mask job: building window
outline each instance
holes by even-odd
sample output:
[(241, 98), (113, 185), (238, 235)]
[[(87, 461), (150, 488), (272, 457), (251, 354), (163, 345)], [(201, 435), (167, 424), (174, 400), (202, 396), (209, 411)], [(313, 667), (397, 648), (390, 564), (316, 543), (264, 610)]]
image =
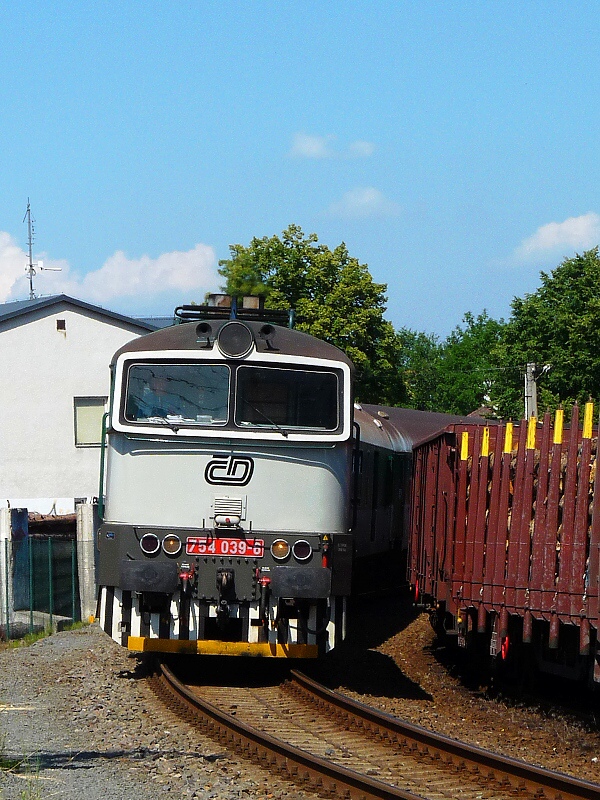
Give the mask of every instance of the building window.
[(75, 441), (75, 446), (101, 446), (102, 419), (106, 408), (107, 397), (76, 397), (74, 400), (74, 419)]

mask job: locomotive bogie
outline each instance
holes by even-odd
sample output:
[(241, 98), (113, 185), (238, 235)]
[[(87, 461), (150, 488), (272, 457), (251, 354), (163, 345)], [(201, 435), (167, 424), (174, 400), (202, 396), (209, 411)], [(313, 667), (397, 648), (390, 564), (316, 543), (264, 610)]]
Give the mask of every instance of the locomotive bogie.
[(116, 641), (133, 651), (193, 654), (254, 656), (288, 658), (314, 658), (324, 655), (345, 638), (346, 598), (332, 597), (315, 602), (303, 602), (296, 600), (272, 599), (265, 609), (257, 602), (233, 604), (229, 608), (225, 628), (223, 624), (221, 606), (217, 603), (207, 603), (194, 598), (190, 600), (183, 598), (180, 591), (172, 595), (160, 594), (154, 596), (106, 586), (101, 588), (99, 596), (99, 611), (104, 630)]

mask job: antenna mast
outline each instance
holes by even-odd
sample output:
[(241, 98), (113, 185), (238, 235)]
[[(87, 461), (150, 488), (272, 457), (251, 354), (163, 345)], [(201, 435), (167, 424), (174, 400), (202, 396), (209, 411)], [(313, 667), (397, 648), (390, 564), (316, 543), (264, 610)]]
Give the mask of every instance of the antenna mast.
[(28, 263), (25, 269), (28, 276), (29, 284), (29, 299), (32, 300), (36, 298), (33, 286), (33, 277), (37, 274), (36, 267), (40, 270), (53, 271), (61, 271), (61, 267), (44, 267), (42, 259), (34, 264), (32, 250), (35, 231), (34, 224), (35, 222), (32, 218), (29, 198), (28, 197), (26, 213), (24, 217), (23, 222), (27, 220), (28, 226)]
[(28, 252), (29, 260), (25, 270), (28, 275), (29, 285), (30, 289), (29, 294), (29, 300), (35, 299), (35, 295), (33, 287), (33, 277), (37, 274), (33, 262), (32, 249), (35, 230), (34, 227), (34, 222), (31, 216), (30, 202), (28, 197), (26, 213), (23, 222), (27, 219), (28, 227)]

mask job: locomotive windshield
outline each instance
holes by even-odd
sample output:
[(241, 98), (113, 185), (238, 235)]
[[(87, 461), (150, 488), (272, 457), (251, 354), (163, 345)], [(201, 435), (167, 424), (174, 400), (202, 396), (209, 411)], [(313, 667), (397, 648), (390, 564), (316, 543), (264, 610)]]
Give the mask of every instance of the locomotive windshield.
[(234, 430), (276, 431), (284, 435), (289, 431), (322, 434), (338, 432), (343, 423), (341, 411), (342, 375), (335, 369), (301, 368), (239, 364), (208, 363), (204, 361), (149, 361), (131, 362), (123, 372), (124, 392), (120, 414), (123, 422), (146, 428), (167, 425), (177, 432), (182, 428), (219, 427)]
[(229, 369), (226, 365), (203, 364), (158, 364), (133, 364), (128, 370), (125, 420), (133, 422), (146, 421), (159, 423), (165, 420), (176, 420), (184, 424), (223, 425), (227, 424), (229, 389)]
[(336, 429), (339, 421), (337, 376), (331, 372), (310, 371), (275, 368), (262, 368), (244, 365), (237, 370), (237, 384), (235, 422), (238, 426), (271, 427), (332, 431)]

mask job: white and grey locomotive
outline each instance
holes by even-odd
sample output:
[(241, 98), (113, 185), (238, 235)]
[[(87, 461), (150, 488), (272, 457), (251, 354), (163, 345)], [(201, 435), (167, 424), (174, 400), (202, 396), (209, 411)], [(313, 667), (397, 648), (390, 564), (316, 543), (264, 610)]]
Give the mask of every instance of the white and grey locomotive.
[(353, 406), (353, 364), (341, 350), (304, 333), (259, 320), (205, 318), (200, 307), (199, 319), (151, 333), (126, 344), (113, 357), (111, 401), (104, 444), (98, 546), (99, 620), (105, 631), (130, 650), (310, 658), (324, 655), (343, 640), (353, 572), (357, 559), (387, 565), (390, 552), (403, 551), (411, 442), (399, 435), (386, 412)]

